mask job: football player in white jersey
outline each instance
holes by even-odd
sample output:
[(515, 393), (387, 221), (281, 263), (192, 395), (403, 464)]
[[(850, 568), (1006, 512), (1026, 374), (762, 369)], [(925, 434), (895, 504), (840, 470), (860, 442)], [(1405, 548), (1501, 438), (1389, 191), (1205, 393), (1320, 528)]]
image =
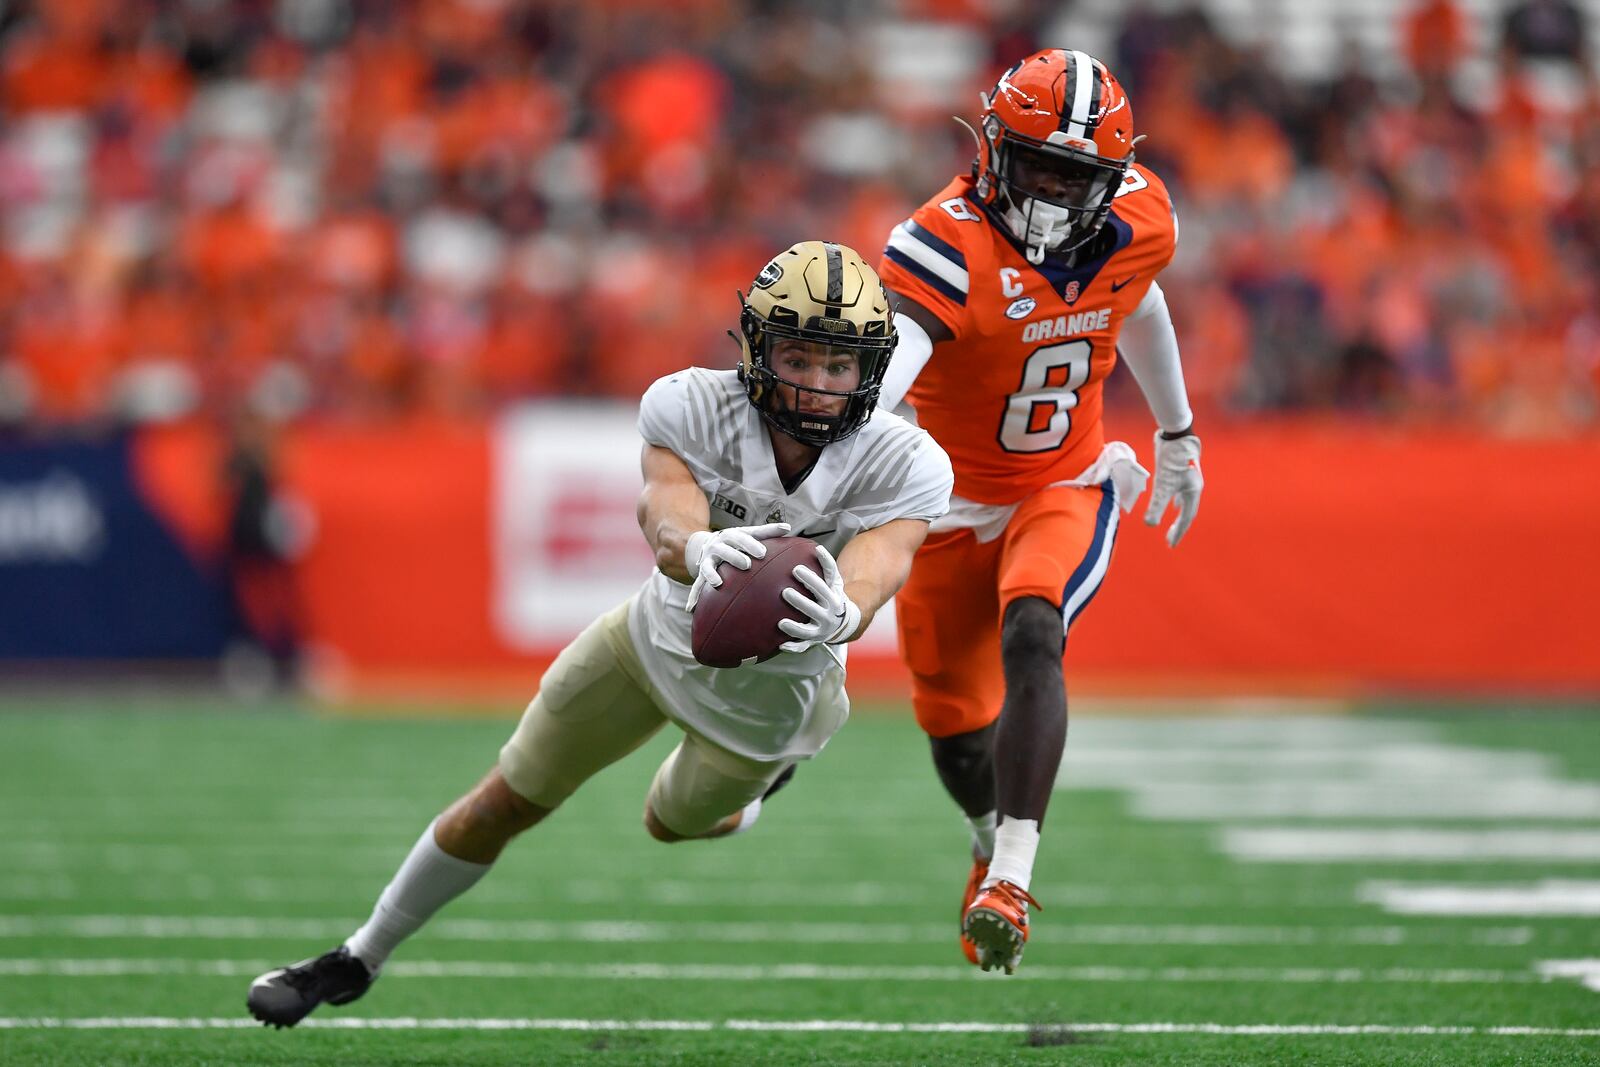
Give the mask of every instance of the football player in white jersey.
[[(748, 829), (797, 761), (814, 756), (849, 715), (844, 686), (846, 649), (904, 581), (930, 522), (945, 513), (954, 482), (949, 459), (928, 434), (875, 404), (896, 339), (886, 292), (875, 272), (853, 249), (815, 240), (793, 246), (766, 264), (741, 302), (738, 369), (691, 368), (655, 382), (640, 403), (644, 484), (637, 515), (658, 567), (634, 596), (593, 623), (555, 659), (511, 738), (484, 779), (430, 823), (383, 892), (366, 923), (332, 952), (263, 974), (250, 987), (246, 1006), (265, 1025), (292, 1026), (321, 1003), (346, 1004), (364, 994), (395, 947), (481, 878), (513, 837), (542, 821), (586, 780), (671, 723), (684, 737), (656, 773), (643, 809), (646, 830), (663, 843), (717, 837)], [(746, 570), (767, 551), (761, 542), (792, 531), (818, 542), (815, 564), (794, 569), (811, 595), (787, 594), (807, 620), (780, 623), (790, 639), (773, 659), (729, 669), (704, 667), (690, 653), (693, 608), (705, 587), (721, 585), (723, 564)]]

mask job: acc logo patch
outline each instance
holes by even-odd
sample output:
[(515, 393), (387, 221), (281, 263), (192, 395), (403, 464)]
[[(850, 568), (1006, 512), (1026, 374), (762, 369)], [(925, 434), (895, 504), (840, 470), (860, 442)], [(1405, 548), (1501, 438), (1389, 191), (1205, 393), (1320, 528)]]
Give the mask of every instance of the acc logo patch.
[(768, 263), (754, 279), (753, 285), (758, 288), (766, 289), (776, 283), (781, 277), (783, 273), (783, 267), (775, 260)]
[(1013, 319), (1021, 319), (1032, 313), (1036, 307), (1036, 301), (1030, 297), (1023, 297), (1012, 302), (1006, 310), (1006, 317)]

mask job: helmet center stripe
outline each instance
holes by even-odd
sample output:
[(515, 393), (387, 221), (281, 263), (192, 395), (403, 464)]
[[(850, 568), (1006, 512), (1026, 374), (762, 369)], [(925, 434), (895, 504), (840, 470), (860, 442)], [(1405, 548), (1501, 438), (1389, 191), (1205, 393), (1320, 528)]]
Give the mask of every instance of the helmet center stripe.
[(826, 252), (827, 286), (825, 301), (827, 305), (827, 314), (832, 318), (840, 315), (843, 296), (842, 255), (839, 246), (827, 241), (824, 245)]
[(1089, 117), (1094, 78), (1093, 61), (1085, 52), (1073, 50), (1068, 53), (1069, 63), (1068, 77), (1072, 86), (1070, 116), (1066, 131), (1069, 137), (1082, 138), (1086, 136), (1086, 123)]

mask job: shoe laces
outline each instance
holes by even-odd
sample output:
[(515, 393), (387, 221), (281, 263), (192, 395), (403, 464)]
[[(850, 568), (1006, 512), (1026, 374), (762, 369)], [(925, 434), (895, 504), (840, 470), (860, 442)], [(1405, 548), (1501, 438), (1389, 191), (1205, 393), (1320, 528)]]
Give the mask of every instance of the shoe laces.
[(348, 962), (355, 962), (355, 958), (349, 955), (347, 951), (337, 950), (319, 957), (303, 965), (287, 968), (283, 977), (285, 983), (298, 991), (305, 991), (326, 980), (332, 970)]
[(304, 992), (316, 985), (320, 976), (316, 973), (319, 960), (310, 963), (285, 969), (283, 976), (284, 983), (297, 991)]
[(1043, 911), (1042, 905), (1024, 889), (1008, 881), (1000, 880), (982, 892), (995, 892), (1005, 897), (1010, 904), (1019, 910), (1023, 910), (1024, 903), (1036, 910)]

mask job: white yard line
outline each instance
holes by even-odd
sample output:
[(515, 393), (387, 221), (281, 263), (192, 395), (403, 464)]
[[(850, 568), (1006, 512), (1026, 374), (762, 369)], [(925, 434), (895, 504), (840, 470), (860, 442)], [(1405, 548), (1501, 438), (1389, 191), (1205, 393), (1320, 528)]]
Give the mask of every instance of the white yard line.
[(1223, 827), (1220, 848), (1235, 860), (1262, 862), (1370, 862), (1405, 863), (1466, 862), (1600, 862), (1600, 830), (1532, 829), (1458, 830), (1421, 827), (1388, 828), (1291, 826), (1275, 827)]
[[(474, 905), (516, 905), (529, 910), (553, 903), (640, 905), (694, 908), (710, 906), (801, 907), (836, 910), (840, 903), (877, 906), (890, 899), (906, 905), (947, 903), (951, 896), (950, 884), (855, 881), (827, 885), (825, 893), (816, 886), (785, 881), (741, 880), (735, 882), (662, 878), (572, 879), (535, 887), (507, 878), (489, 879), (474, 887), (468, 900)], [(123, 905), (132, 902), (226, 901), (235, 908), (246, 901), (351, 907), (366, 904), (347, 881), (321, 874), (303, 876), (217, 875), (197, 873), (156, 878), (107, 879), (83, 873), (0, 874), (0, 903), (90, 900)], [(1351, 900), (1345, 890), (1296, 888), (1282, 892), (1231, 885), (1126, 886), (1076, 883), (1050, 889), (1050, 903), (1077, 908), (1241, 909), (1263, 907), (1348, 908)], [(376, 894), (384, 878), (375, 872), (370, 892)]]
[(1420, 780), (1298, 780), (1131, 785), (1133, 814), (1142, 818), (1190, 821), (1219, 821), (1244, 818), (1370, 818), (1390, 821), (1433, 818), (1470, 819), (1500, 822), (1533, 819), (1595, 822), (1600, 819), (1600, 784), (1563, 782), (1548, 779), (1421, 781)]
[[(939, 982), (987, 981), (996, 978), (969, 966), (861, 966), (802, 964), (756, 965), (640, 962), (575, 964), (421, 960), (389, 962), (382, 971), (385, 978), (423, 978), (718, 981)], [(1554, 973), (1479, 969), (1190, 967), (1045, 966), (1025, 967), (1018, 976), (1032, 981), (1298, 984), (1527, 984), (1571, 975)], [(138, 958), (50, 959), (0, 959), (0, 977), (98, 977), (140, 975), (175, 975), (201, 977), (252, 977), (283, 963), (264, 960)]]
[(1375, 881), (1364, 883), (1357, 892), (1359, 900), (1377, 904), (1392, 914), (1439, 916), (1513, 917), (1600, 917), (1600, 880), (1545, 879), (1535, 883), (1514, 884), (1418, 883)]
[[(909, 885), (871, 880), (828, 885), (824, 895), (816, 886), (776, 881), (740, 881), (733, 883), (676, 879), (644, 880), (579, 879), (534, 886), (503, 878), (475, 886), (469, 899), (475, 904), (515, 904), (527, 907), (550, 903), (597, 904), (644, 904), (687, 907), (726, 906), (806, 906), (835, 909), (841, 904), (878, 905), (889, 898), (903, 904), (934, 903), (951, 897), (949, 885)], [(345, 881), (323, 875), (292, 877), (192, 874), (156, 879), (120, 879), (108, 886), (102, 877), (56, 874), (0, 876), (0, 901), (95, 900), (144, 901), (214, 900), (289, 903), (364, 904)], [(1114, 886), (1065, 887), (1051, 898), (1073, 906), (1128, 906), (1129, 900)], [(1154, 903), (1178, 907), (1178, 893), (1165, 893)], [(1238, 898), (1217, 893), (1215, 904), (1237, 904)], [(1349, 902), (1326, 895), (1321, 906)], [(382, 883), (381, 875), (374, 880), (371, 891), (375, 894)]]
[(1099, 748), (1068, 743), (1057, 788), (1097, 788), (1184, 784), (1226, 784), (1239, 781), (1392, 782), (1462, 783), (1507, 780), (1557, 781), (1560, 775), (1554, 758), (1539, 752), (1488, 749), (1452, 744), (1381, 744), (1358, 748), (1251, 746), (1172, 749), (1146, 746)]
[[(916, 1022), (831, 1019), (795, 1020), (728, 1019), (724, 1020), (525, 1018), (379, 1018), (311, 1018), (299, 1024), (302, 1028), (340, 1030), (581, 1031), (789, 1032), (1026, 1034), (1031, 1033), (1111, 1033), (1145, 1035), (1268, 1036), (1485, 1036), (1585, 1038), (1600, 1037), (1600, 1028), (1557, 1028), (1511, 1025), (1481, 1026), (1302, 1024), (1242, 1024), (1147, 1022), (1086, 1022), (1035, 1024), (957, 1021)], [(262, 1025), (249, 1018), (115, 1017), (0, 1017), (0, 1029), (167, 1030), (247, 1029)]]
[[(1111, 718), (1079, 717), (1076, 702), (1070, 743), (1091, 748), (1132, 747), (1173, 750), (1240, 747), (1315, 748), (1365, 748), (1380, 744), (1411, 743), (1429, 744), (1438, 742), (1442, 732), (1437, 727), (1422, 721), (1306, 714), (1251, 716), (1250, 711), (1284, 707), (1272, 700), (1241, 700), (1211, 706), (1214, 714), (1202, 717), (1193, 714), (1146, 718)], [(1190, 712), (1194, 706), (1187, 699), (1171, 702), (1174, 708)], [(1319, 709), (1316, 702), (1308, 702), (1304, 708), (1311, 713)], [(1236, 703), (1239, 714), (1229, 714), (1229, 703)], [(1143, 702), (1147, 708), (1155, 708), (1160, 702)]]
[[(4, 868), (7, 873), (26, 873), (42, 877), (62, 873), (146, 877), (154, 873), (176, 877), (203, 876), (236, 861), (262, 873), (308, 868), (334, 879), (372, 878), (380, 889), (405, 856), (420, 827), (413, 827), (409, 835), (392, 837), (388, 843), (335, 844), (325, 840), (297, 842), (280, 836), (259, 841), (215, 844), (7, 841)], [(958, 889), (970, 860), (964, 830), (952, 830), (947, 851), (930, 852), (907, 842), (902, 829), (899, 837), (878, 836), (871, 843), (883, 866), (913, 878), (953, 880)], [(784, 835), (786, 850), (794, 862), (819, 868), (837, 863), (838, 843), (852, 832), (841, 828), (827, 832), (819, 831)], [(694, 871), (708, 878), (723, 876), (742, 878), (751, 871), (750, 853), (735, 846), (704, 850)], [(579, 852), (584, 842), (551, 837), (540, 840), (540, 848), (560, 853)], [(634, 819), (624, 825), (628, 833), (636, 832)], [(1076, 835), (1088, 842), (1093, 833)]]
[(1552, 960), (1542, 961), (1535, 964), (1536, 971), (1548, 980), (1557, 978), (1576, 979), (1589, 989), (1600, 992), (1600, 959), (1590, 958), (1586, 959)]
[[(607, 942), (828, 943), (898, 944), (941, 940), (952, 935), (953, 924), (811, 922), (595, 921), (444, 919), (431, 923), (422, 935), (440, 940), (515, 942)], [(1342, 927), (1166, 924), (1042, 924), (1036, 936), (1050, 943), (1113, 945), (1187, 944), (1191, 945), (1466, 944), (1502, 946), (1527, 944), (1534, 936), (1527, 926), (1465, 928), (1455, 925)], [(223, 916), (125, 915), (36, 916), (0, 915), (0, 938), (58, 938), (329, 939), (349, 935), (353, 920)]]

